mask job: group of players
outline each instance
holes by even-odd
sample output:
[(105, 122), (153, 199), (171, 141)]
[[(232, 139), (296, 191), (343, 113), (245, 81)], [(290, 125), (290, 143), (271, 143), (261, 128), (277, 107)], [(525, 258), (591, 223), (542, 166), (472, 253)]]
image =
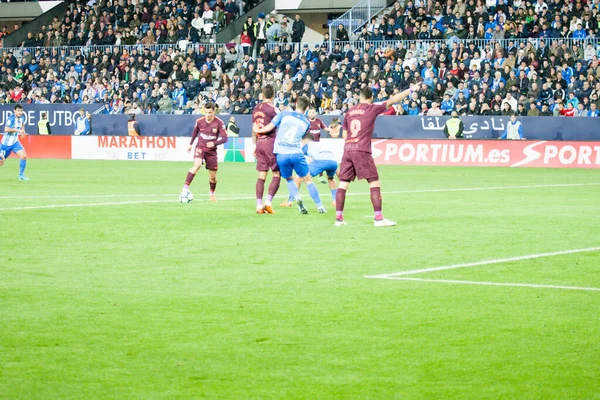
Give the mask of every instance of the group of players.
[[(360, 103), (346, 113), (342, 127), (346, 133), (343, 156), (339, 168), (334, 154), (318, 145), (320, 131), (324, 126), (316, 117), (314, 110), (309, 111), (309, 119), (305, 116), (310, 101), (304, 96), (298, 99), (295, 110), (279, 112), (273, 105), (274, 89), (270, 84), (262, 89), (263, 101), (253, 109), (253, 137), (255, 141), (255, 154), (258, 177), (256, 185), (256, 213), (261, 214), (274, 214), (272, 201), (279, 188), (281, 176), (286, 180), (291, 200), (295, 201), (301, 214), (309, 214), (299, 193), (300, 183), (305, 183), (319, 213), (327, 213), (312, 178), (326, 172), (333, 200), (332, 204), (336, 209), (336, 226), (346, 225), (343, 215), (346, 195), (350, 182), (356, 179), (366, 179), (370, 186), (370, 196), (374, 211), (374, 225), (378, 227), (392, 226), (397, 224), (383, 217), (380, 183), (378, 171), (371, 153), (371, 141), (374, 131), (375, 119), (393, 105), (400, 102), (415, 89), (411, 88), (390, 97), (384, 104), (373, 104), (373, 91), (369, 88), (360, 89)], [(188, 149), (190, 153), (196, 141), (193, 165), (188, 171), (183, 188), (186, 192), (203, 163), (209, 172), (210, 201), (216, 201), (217, 172), (218, 168), (217, 147), (228, 140), (224, 122), (215, 116), (216, 104), (210, 103), (205, 106), (205, 115), (196, 121)], [(0, 167), (13, 151), (21, 158), (19, 179), (25, 181), (29, 179), (24, 175), (27, 159), (25, 150), (19, 140), (19, 136), (25, 136), (25, 117), (22, 106), (17, 104), (12, 115), (8, 117), (0, 147)], [(263, 201), (266, 180), (269, 170), (273, 173), (267, 196)], [(338, 188), (335, 181), (336, 172), (340, 181)], [(293, 178), (294, 171), (299, 178)], [(311, 159), (310, 165), (305, 156)]]
[[(333, 153), (319, 146), (319, 138), (314, 135), (324, 126), (316, 121), (314, 109), (309, 112), (309, 119), (305, 116), (310, 101), (305, 97), (299, 97), (294, 111), (278, 112), (273, 104), (274, 90), (270, 84), (262, 89), (263, 101), (255, 107), (252, 114), (256, 164), (258, 175), (256, 186), (256, 213), (261, 214), (274, 214), (272, 201), (279, 188), (281, 177), (286, 180), (291, 199), (295, 201), (301, 214), (309, 214), (299, 193), (300, 182), (305, 183), (319, 213), (327, 213), (312, 178), (323, 173), (327, 174), (336, 212), (335, 226), (347, 225), (343, 216), (346, 194), (350, 183), (356, 179), (366, 179), (370, 186), (370, 196), (374, 211), (374, 226), (379, 227), (395, 226), (396, 222), (384, 218), (382, 211), (382, 200), (378, 171), (371, 153), (371, 141), (377, 116), (383, 113), (393, 105), (402, 101), (412, 93), (414, 88), (395, 94), (382, 104), (373, 104), (373, 91), (366, 87), (360, 90), (360, 103), (346, 113), (342, 128), (346, 133), (343, 156), (339, 168)], [(209, 172), (210, 200), (216, 201), (215, 192), (217, 181), (217, 146), (228, 141), (223, 121), (215, 117), (215, 104), (206, 104), (206, 114), (196, 121), (189, 147), (190, 153), (197, 137), (193, 166), (188, 172), (183, 189), (186, 191), (203, 163)], [(269, 171), (273, 173), (267, 196), (263, 203), (266, 179)], [(340, 181), (337, 189), (335, 179), (336, 172)], [(293, 178), (294, 171), (299, 178)], [(311, 159), (310, 165), (305, 156)]]

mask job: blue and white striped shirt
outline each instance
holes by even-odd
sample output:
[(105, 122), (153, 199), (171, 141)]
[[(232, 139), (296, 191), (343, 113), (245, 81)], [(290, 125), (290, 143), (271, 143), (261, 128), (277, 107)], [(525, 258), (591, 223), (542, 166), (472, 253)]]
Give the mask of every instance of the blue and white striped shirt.
[(306, 116), (295, 111), (283, 111), (276, 116), (272, 121), (273, 125), (278, 127), (276, 139), (274, 145), (274, 154), (302, 154), (302, 138), (311, 125)]
[[(23, 126), (24, 126), (25, 122), (25, 115), (20, 115), (22, 116), (18, 118), (13, 114), (8, 117), (5, 128), (9, 128), (16, 129), (20, 131)], [(3, 136), (1, 144), (3, 145), (10, 146), (14, 145), (15, 143), (19, 141), (19, 132), (5, 132)]]

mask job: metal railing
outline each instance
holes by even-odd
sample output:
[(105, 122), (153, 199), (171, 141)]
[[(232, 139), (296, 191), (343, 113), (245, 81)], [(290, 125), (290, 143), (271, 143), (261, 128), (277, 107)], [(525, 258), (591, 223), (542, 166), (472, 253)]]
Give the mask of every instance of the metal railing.
[(349, 35), (353, 35), (372, 19), (371, 18), (377, 15), (388, 6), (388, 0), (361, 0), (353, 7), (337, 19), (330, 23), (329, 26), (330, 48), (332, 43), (332, 41), (337, 39), (337, 29), (339, 25), (343, 25)]
[[(568, 48), (576, 45), (585, 49), (586, 44), (592, 44), (594, 49), (598, 49), (600, 42), (600, 37), (585, 38), (587, 39), (559, 38), (554, 38), (502, 39), (495, 40), (477, 39), (461, 39), (453, 38), (449, 39), (427, 40), (394, 40), (368, 41), (358, 40), (345, 42), (334, 40), (333, 45), (339, 45), (342, 51), (347, 43), (354, 49), (360, 49), (360, 51), (392, 48), (390, 49), (396, 49), (402, 47), (412, 52), (415, 57), (425, 56), (429, 50), (439, 51), (444, 44), (451, 50), (456, 46), (457, 50), (468, 48), (471, 43), (475, 44), (476, 48), (482, 52), (482, 58), (490, 51), (495, 58), (494, 51), (499, 49), (508, 50), (514, 46), (518, 49), (525, 48), (529, 45), (538, 50), (542, 41), (548, 48), (555, 43), (559, 45), (566, 44)], [(287, 43), (269, 43), (265, 46), (270, 50), (277, 46), (284, 46), (288, 44), (296, 51), (301, 51), (301, 44), (297, 43)], [(311, 49), (318, 43), (308, 43)], [(333, 48), (328, 49), (330, 53)]]
[[(339, 44), (342, 51), (347, 43), (354, 49), (364, 50), (394, 48), (402, 47), (412, 52), (415, 57), (424, 57), (430, 49), (438, 51), (444, 44), (452, 50), (455, 46), (457, 50), (468, 47), (472, 42), (481, 52), (483, 58), (488, 51), (495, 57), (494, 51), (498, 49), (507, 50), (512, 47), (525, 48), (530, 44), (534, 49), (539, 49), (543, 41), (549, 48), (555, 44), (560, 45), (565, 44), (568, 48), (574, 45), (584, 48), (590, 43), (596, 51), (600, 45), (600, 38), (595, 37), (584, 39), (575, 39), (571, 38), (561, 39), (556, 38), (544, 39), (535, 38), (525, 39), (504, 39), (496, 40), (476, 39), (468, 40), (452, 39), (430, 40), (354, 41), (345, 42), (333, 41), (334, 45)], [(34, 57), (39, 51), (43, 56), (56, 57), (67, 56), (78, 51), (85, 55), (102, 53), (125, 52), (130, 54), (134, 49), (143, 54), (144, 49), (155, 50), (158, 54), (164, 50), (172, 53), (177, 50), (186, 53), (191, 50), (197, 52), (203, 47), (207, 53), (213, 52), (217, 54), (219, 50), (232, 45), (232, 43), (190, 43), (183, 41), (177, 44), (170, 44), (106, 46), (73, 46), (51, 47), (24, 47), (0, 48), (0, 54), (11, 52), (18, 58), (22, 57), (27, 50)], [(296, 43), (278, 42), (264, 44), (268, 50), (272, 50), (277, 46), (284, 47), (289, 44), (292, 49), (299, 52), (302, 44)], [(311, 49), (321, 42), (309, 44)], [(240, 44), (235, 44), (239, 52), (241, 52)]]
[(193, 43), (186, 41), (181, 41), (176, 44), (161, 44), (145, 45), (141, 44), (116, 46), (108, 45), (72, 46), (48, 47), (12, 47), (0, 48), (0, 55), (4, 53), (10, 52), (18, 58), (23, 56), (27, 50), (34, 57), (39, 51), (43, 56), (56, 57), (67, 56), (78, 51), (83, 55), (102, 53), (106, 54), (117, 53), (121, 54), (124, 53), (131, 54), (134, 49), (139, 53), (143, 53), (145, 49), (156, 51), (158, 54), (165, 50), (169, 52), (173, 52), (177, 50), (186, 54), (190, 49), (198, 53), (202, 46), (207, 53), (218, 53), (219, 49), (232, 44), (220, 43)]

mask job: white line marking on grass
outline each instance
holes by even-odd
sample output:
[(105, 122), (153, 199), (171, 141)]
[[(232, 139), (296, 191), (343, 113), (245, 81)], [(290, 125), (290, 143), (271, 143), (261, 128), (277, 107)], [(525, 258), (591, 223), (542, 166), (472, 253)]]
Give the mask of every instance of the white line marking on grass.
[[(563, 184), (550, 184), (534, 185), (512, 186), (481, 187), (459, 188), (426, 189), (420, 190), (394, 191), (386, 192), (382, 192), (382, 194), (402, 194), (427, 193), (473, 191), (490, 191), (501, 190), (524, 189), (550, 188), (565, 187), (575, 187), (596, 186), (600, 186), (600, 182), (593, 183), (585, 183)], [(363, 195), (363, 193), (351, 193), (351, 192), (346, 195)]]
[(538, 288), (585, 291), (600, 291), (600, 288), (588, 287), (567, 286), (557, 285), (535, 284), (510, 283), (492, 282), (467, 281), (461, 280), (426, 279), (420, 278), (396, 277), (386, 277), (381, 279), (409, 281), (426, 282), (437, 283), (458, 284), (475, 285), (494, 286), (517, 287)]
[(3, 211), (22, 211), (27, 210), (50, 209), (62, 208), (83, 207), (95, 207), (104, 206), (127, 205), (139, 204), (158, 203), (166, 203), (168, 202), (173, 203), (177, 200), (149, 200), (143, 201), (138, 201), (115, 202), (95, 203), (69, 204), (43, 205), (44, 206), (28, 206), (16, 207), (0, 208), (0, 212)]
[[(0, 200), (9, 199), (19, 199), (23, 200), (32, 199), (32, 200), (39, 199), (84, 199), (88, 198), (92, 199), (97, 198), (114, 198), (129, 197), (133, 198), (138, 197), (171, 197), (176, 198), (178, 194), (106, 194), (102, 195), (51, 195), (29, 196), (0, 196)], [(230, 194), (230, 196), (245, 196), (245, 194)]]
[(532, 254), (528, 255), (507, 258), (487, 260), (477, 262), (456, 264), (443, 266), (412, 270), (403, 271), (391, 273), (369, 276), (365, 276), (365, 278), (382, 279), (388, 279), (394, 277), (419, 274), (461, 268), (495, 264), (534, 259), (564, 255), (579, 253), (600, 251), (600, 247), (593, 247), (588, 248), (565, 250), (547, 253)]
[[(489, 191), (500, 190), (523, 189), (549, 188), (564, 187), (600, 186), (600, 182), (598, 183), (559, 184), (537, 185), (513, 186), (487, 187), (459, 188), (432, 189), (397, 191), (381, 192), (386, 195), (399, 194), (433, 193), (472, 191)], [(12, 207), (0, 208), (0, 212), (5, 211), (13, 211), (78, 207), (93, 207), (119, 205), (129, 205), (151, 203), (165, 203), (174, 202), (177, 200), (142, 200), (138, 201), (111, 202), (101, 203), (64, 204), (52, 205)], [(44, 199), (77, 198), (105, 198), (128, 197), (172, 197), (176, 198), (177, 194), (159, 194), (149, 195), (145, 194), (125, 195), (112, 194), (110, 195), (86, 195), (82, 196), (74, 195), (61, 195), (53, 196), (49, 195), (41, 196), (8, 196), (0, 197), (0, 199)], [(248, 196), (242, 195), (238, 197), (218, 198), (219, 201), (230, 201), (253, 200), (254, 196)], [(365, 192), (349, 192), (346, 196), (362, 196), (370, 194)], [(197, 202), (203, 202), (209, 200), (197, 198)], [(276, 198), (285, 198), (288, 196), (280, 195)]]
[[(407, 194), (430, 193), (436, 193), (470, 191), (487, 191), (504, 190), (527, 189), (567, 187), (600, 186), (600, 181), (593, 183), (556, 184), (531, 185), (515, 186), (480, 187), (458, 188), (423, 189), (411, 190), (391, 191), (383, 192), (381, 194)], [(0, 200), (9, 199), (57, 199), (66, 198), (107, 198), (130, 197), (164, 197), (177, 196), (177, 194), (100, 194), (98, 195), (41, 195), (37, 196), (33, 195), (29, 196), (0, 196)], [(250, 197), (244, 194), (229, 194), (229, 196), (241, 196), (243, 197), (225, 198), (220, 200), (239, 200), (254, 199), (254, 197)], [(349, 192), (346, 196), (360, 196), (367, 195), (370, 193), (364, 192)], [(278, 195), (277, 198), (282, 198), (287, 197), (284, 195)]]

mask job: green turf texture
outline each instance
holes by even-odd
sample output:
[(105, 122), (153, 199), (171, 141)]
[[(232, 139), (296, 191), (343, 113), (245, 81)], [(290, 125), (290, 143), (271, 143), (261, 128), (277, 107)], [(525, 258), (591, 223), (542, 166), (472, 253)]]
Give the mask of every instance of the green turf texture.
[[(187, 206), (175, 202), (189, 163), (29, 160), (30, 182), (17, 182), (18, 162), (10, 159), (0, 170), (0, 219), (3, 230), (0, 243), (0, 399), (250, 399), (600, 399), (600, 292), (365, 279), (367, 275), (555, 251), (600, 246), (600, 186), (385, 194), (392, 191), (588, 183), (600, 183), (598, 171), (574, 170), (380, 167), (385, 216), (400, 223), (396, 228), (373, 228), (367, 183), (353, 183), (346, 203), (346, 227), (334, 228), (334, 210), (320, 216), (303, 188), (310, 215), (302, 216), (295, 210), (276, 207), (277, 215), (256, 215), (253, 197), (256, 174), (252, 164), (221, 164), (217, 204), (206, 202), (208, 186), (205, 170), (200, 172), (191, 187), (197, 199)], [(592, 252), (415, 275), (422, 278), (600, 287), (600, 252)], [(16, 210), (9, 208), (147, 200), (158, 203)], [(331, 200), (326, 185), (317, 184), (327, 206)], [(74, 199), (36, 196), (88, 196)]]

